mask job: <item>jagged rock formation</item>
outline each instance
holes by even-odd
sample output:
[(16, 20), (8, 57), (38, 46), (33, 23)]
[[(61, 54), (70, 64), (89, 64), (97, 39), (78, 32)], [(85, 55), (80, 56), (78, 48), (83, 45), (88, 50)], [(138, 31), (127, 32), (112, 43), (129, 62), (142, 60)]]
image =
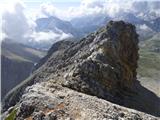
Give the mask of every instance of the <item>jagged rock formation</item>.
[[(124, 108), (121, 107), (89, 95), (93, 95), (118, 104), (140, 110), (158, 116), (159, 110), (157, 106), (159, 103), (159, 99), (145, 89), (140, 86), (136, 79), (136, 72), (138, 56), (138, 36), (133, 25), (121, 21), (115, 22), (111, 21), (108, 25), (87, 36), (80, 41), (76, 43), (67, 44), (67, 48), (60, 51), (60, 53), (56, 50), (45, 58), (43, 65), (36, 67), (38, 68), (28, 80), (18, 87), (7, 96), (4, 102), (4, 110), (15, 104), (20, 96), (20, 102), (16, 104), (15, 108), (18, 109), (16, 117), (18, 119), (30, 119), (39, 120), (43, 118), (46, 119), (70, 119), (82, 120), (87, 119), (95, 119), (99, 120), (106, 119), (150, 119), (157, 120), (153, 117), (136, 111), (132, 113), (130, 109)], [(153, 100), (146, 101), (141, 99), (146, 99), (149, 95)], [(141, 93), (145, 91), (145, 96)]]

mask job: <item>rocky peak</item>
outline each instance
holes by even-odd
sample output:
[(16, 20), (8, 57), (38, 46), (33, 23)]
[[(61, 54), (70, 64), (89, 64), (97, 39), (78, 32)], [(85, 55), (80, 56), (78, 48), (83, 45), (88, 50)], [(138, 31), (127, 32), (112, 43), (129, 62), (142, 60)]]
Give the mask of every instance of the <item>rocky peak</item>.
[(118, 100), (123, 98), (123, 92), (125, 88), (130, 89), (136, 79), (136, 73), (138, 54), (138, 36), (134, 26), (128, 23), (121, 21), (110, 21), (107, 25), (101, 28), (97, 31), (88, 35), (78, 42), (74, 43), (59, 42), (53, 45), (53, 46), (57, 46), (57, 44), (61, 46), (67, 46), (66, 49), (61, 49), (53, 50), (52, 51), (53, 47), (49, 50), (48, 54), (41, 63), (38, 64), (39, 69), (35, 71), (30, 80), (32, 84), (35, 83), (45, 81), (52, 79), (52, 80), (56, 84), (73, 89), (77, 91), (96, 96), (109, 100), (118, 102), (122, 103), (122, 99), (121, 101)]
[(68, 76), (66, 73), (65, 78), (65, 84), (67, 80), (68, 81), (66, 85), (64, 86), (70, 87), (79, 91), (86, 93), (86, 92), (97, 96), (104, 97), (108, 97), (108, 93), (116, 94), (121, 90), (125, 88), (129, 88), (130, 89), (136, 79), (136, 72), (138, 56), (138, 36), (133, 25), (126, 23), (122, 21), (116, 22), (111, 21), (108, 25), (102, 28), (96, 32), (88, 36), (82, 41), (81, 42), (83, 43), (87, 42), (88, 44), (89, 45), (85, 44), (80, 49), (81, 52), (77, 51), (79, 52), (73, 56), (72, 57), (78, 62), (73, 64), (73, 69), (69, 69)]
[[(88, 35), (81, 40), (75, 43), (71, 43), (66, 45), (66, 49), (62, 48), (61, 52), (56, 52), (50, 53), (53, 50), (50, 50), (49, 54), (45, 59), (45, 60), (33, 74), (27, 80), (16, 89), (8, 94), (4, 102), (4, 107), (5, 109), (16, 103), (19, 99), (15, 99), (20, 97), (20, 102), (16, 104), (17, 109), (18, 107), (17, 118), (22, 119), (26, 118), (29, 119), (33, 118), (38, 120), (42, 118), (48, 117), (51, 113), (57, 119), (71, 119), (76, 120), (81, 119), (122, 119), (118, 117), (126, 119), (134, 119), (132, 112), (127, 110), (123, 109), (119, 106), (115, 107), (113, 104), (104, 102), (106, 100), (128, 107), (144, 111), (149, 113), (156, 114), (158, 109), (154, 107), (155, 102), (150, 101), (145, 104), (149, 105), (147, 107), (141, 102), (142, 96), (136, 93), (142, 90), (138, 88), (137, 92), (135, 88), (136, 80), (136, 72), (138, 56), (138, 36), (134, 26), (128, 23), (121, 21), (110, 21), (107, 26), (105, 26), (97, 31)], [(156, 118), (140, 113), (134, 112), (139, 115), (137, 119), (150, 119), (156, 120)], [(122, 116), (120, 114), (121, 109), (124, 112)], [(111, 111), (104, 111), (108, 109), (111, 109)], [(96, 97), (98, 97), (105, 99), (103, 100)], [(151, 94), (152, 93), (148, 93), (144, 95)], [(143, 87), (143, 93), (145, 90)], [(91, 96), (89, 95), (97, 96), (95, 97)], [(105, 117), (104, 114), (108, 114)], [(141, 98), (140, 100), (137, 98)]]
[(120, 85), (123, 87), (124, 86), (131, 86), (129, 85), (133, 84), (134, 80), (136, 80), (136, 72), (138, 56), (138, 36), (137, 34), (134, 26), (130, 24), (124, 23), (123, 21), (117, 22), (110, 21), (105, 30), (101, 33), (100, 32), (100, 37), (103, 37), (98, 40), (103, 41), (103, 42), (100, 46), (105, 56), (109, 56), (107, 57), (111, 60), (107, 62), (115, 68), (121, 68), (121, 70), (123, 74), (120, 79), (121, 79)]

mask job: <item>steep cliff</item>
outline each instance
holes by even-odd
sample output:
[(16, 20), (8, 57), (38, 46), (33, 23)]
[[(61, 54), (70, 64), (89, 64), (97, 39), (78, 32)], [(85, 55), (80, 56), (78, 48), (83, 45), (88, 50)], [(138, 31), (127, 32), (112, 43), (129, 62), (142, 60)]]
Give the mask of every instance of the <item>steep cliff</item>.
[(3, 98), (7, 93), (9, 91), (25, 79), (29, 76), (33, 68), (35, 63), (39, 61), (45, 54), (45, 51), (40, 50), (32, 48), (22, 44), (14, 42), (10, 42), (12, 41), (8, 39), (5, 39), (1, 44), (1, 80), (2, 86), (1, 93), (2, 97), (0, 98), (4, 99)]
[[(39, 68), (23, 83), (9, 93), (5, 99), (2, 109), (6, 110), (11, 106), (15, 105), (11, 113), (16, 110), (16, 119), (32, 119), (36, 120), (45, 119), (50, 119), (54, 120), (59, 119), (73, 119), (77, 120), (92, 119), (100, 120), (105, 119), (149, 119), (154, 120), (159, 119), (152, 116), (113, 104), (114, 103), (127, 107), (139, 110), (159, 117), (159, 99), (153, 93), (142, 87), (136, 79), (136, 72), (138, 56), (138, 36), (134, 26), (128, 23), (121, 21), (116, 22), (110, 21), (107, 25), (95, 32), (90, 34), (78, 42), (70, 44), (60, 52), (54, 52), (46, 58), (44, 64), (39, 65)], [(112, 103), (105, 101), (106, 100), (111, 101)], [(7, 111), (10, 112), (11, 108)], [(151, 99), (147, 99), (149, 96)]]
[(2, 98), (6, 95), (8, 91), (9, 91), (21, 82), (30, 75), (32, 69), (34, 65), (34, 63), (27, 61), (19, 61), (11, 59), (8, 58), (2, 55), (1, 58), (1, 78), (2, 82), (1, 80), (2, 85), (1, 90), (2, 90), (1, 92)]

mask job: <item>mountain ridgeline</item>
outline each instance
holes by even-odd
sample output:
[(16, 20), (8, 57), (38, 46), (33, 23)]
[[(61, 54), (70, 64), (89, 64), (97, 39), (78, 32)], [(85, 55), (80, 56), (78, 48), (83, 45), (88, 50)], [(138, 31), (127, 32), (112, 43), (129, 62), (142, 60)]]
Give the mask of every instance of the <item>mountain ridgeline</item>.
[(40, 34), (42, 33), (47, 34), (48, 32), (54, 36), (56, 36), (52, 38), (52, 37), (45, 41), (46, 40), (39, 41), (35, 39), (34, 37), (32, 41), (28, 41), (26, 44), (30, 45), (30, 46), (42, 49), (46, 49), (50, 48), (53, 43), (55, 43), (55, 41), (59, 41), (64, 39), (66, 38), (78, 40), (90, 33), (95, 31), (99, 28), (104, 26), (105, 24), (111, 20), (119, 21), (120, 20), (134, 24), (136, 27), (137, 32), (140, 36), (139, 38), (140, 40), (144, 40), (149, 37), (160, 32), (159, 22), (160, 18), (158, 15), (156, 15), (146, 12), (138, 13), (129, 11), (127, 12), (121, 11), (121, 12), (114, 16), (111, 16), (103, 13), (99, 14), (93, 14), (85, 16), (81, 16), (73, 18), (70, 20), (63, 20), (59, 18), (56, 16), (50, 16), (42, 18), (39, 18), (35, 20), (36, 26), (35, 31)]
[(137, 74), (136, 70), (138, 66), (138, 60), (139, 56), (138, 51), (138, 34), (136, 33), (136, 29), (134, 25), (120, 21), (110, 21), (107, 25), (81, 39), (82, 40), (76, 42), (68, 41), (64, 41), (54, 44), (59, 47), (51, 47), (46, 57), (42, 59), (31, 76), (18, 86), (8, 93), (3, 102), (3, 111), (5, 111), (3, 117), (7, 120), (11, 115), (17, 120), (21, 119), (46, 120), (50, 119), (53, 120), (67, 119), (74, 120), (85, 120), (83, 119), (92, 120), (113, 119), (149, 120), (158, 120), (157, 116), (160, 116), (160, 108), (158, 107), (160, 104), (160, 99), (152, 92), (142, 86), (137, 79)]

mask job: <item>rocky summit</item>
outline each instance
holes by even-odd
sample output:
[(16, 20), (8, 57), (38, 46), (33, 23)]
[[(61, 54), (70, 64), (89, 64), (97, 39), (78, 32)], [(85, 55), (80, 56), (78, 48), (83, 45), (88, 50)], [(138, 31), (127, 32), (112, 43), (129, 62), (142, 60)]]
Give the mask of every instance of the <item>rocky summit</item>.
[(11, 118), (18, 120), (92, 120), (157, 120), (160, 115), (160, 108), (158, 107), (160, 104), (159, 98), (155, 96), (152, 92), (141, 86), (136, 77), (137, 73), (136, 73), (138, 57), (138, 36), (134, 25), (120, 21), (110, 21), (107, 25), (92, 33), (77, 42), (67, 41), (62, 41), (53, 45), (49, 51), (47, 56), (41, 60), (39, 64), (35, 67), (36, 69), (31, 76), (9, 93), (5, 98), (3, 102), (3, 110), (4, 112), (2, 117), (8, 120)]

